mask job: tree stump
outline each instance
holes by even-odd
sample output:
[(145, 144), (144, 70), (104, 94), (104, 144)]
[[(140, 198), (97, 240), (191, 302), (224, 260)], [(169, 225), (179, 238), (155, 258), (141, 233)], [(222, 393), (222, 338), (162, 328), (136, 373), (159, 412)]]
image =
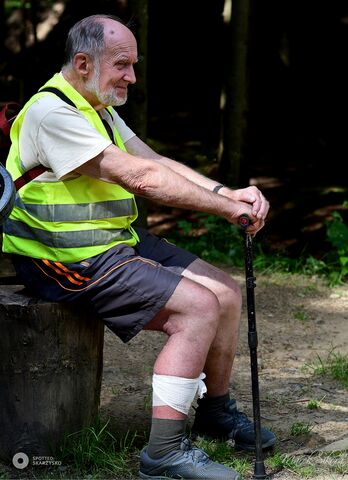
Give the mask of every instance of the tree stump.
[(11, 460), (14, 454), (21, 452), (31, 455), (50, 455), (68, 433), (75, 432), (92, 423), (98, 412), (102, 373), (104, 327), (102, 322), (92, 317), (80, 307), (42, 301), (27, 295), (22, 286), (0, 286), (0, 458)]

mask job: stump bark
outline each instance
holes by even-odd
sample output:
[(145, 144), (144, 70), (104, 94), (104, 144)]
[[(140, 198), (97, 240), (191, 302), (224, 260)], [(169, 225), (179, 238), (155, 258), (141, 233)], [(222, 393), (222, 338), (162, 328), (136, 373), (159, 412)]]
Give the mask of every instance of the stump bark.
[(102, 322), (92, 317), (80, 307), (42, 301), (28, 296), (22, 286), (0, 286), (0, 458), (11, 459), (17, 452), (23, 452), (29, 455), (50, 455), (63, 439), (64, 435), (75, 432), (92, 423), (98, 412), (102, 373), (104, 327)]

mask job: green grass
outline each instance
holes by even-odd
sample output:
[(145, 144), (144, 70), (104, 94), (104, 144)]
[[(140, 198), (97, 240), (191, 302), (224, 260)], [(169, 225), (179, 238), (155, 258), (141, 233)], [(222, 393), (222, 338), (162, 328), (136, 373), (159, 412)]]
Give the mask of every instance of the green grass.
[(326, 456), (327, 463), (335, 473), (343, 475), (348, 475), (348, 452), (336, 452), (338, 453), (328, 454)]
[[(137, 478), (139, 449), (136, 444), (139, 440), (142, 447), (145, 439), (135, 434), (126, 434), (120, 437), (116, 437), (109, 427), (109, 422), (105, 422), (72, 435), (68, 436), (59, 458), (56, 452), (55, 460), (62, 459), (63, 463), (62, 468), (45, 467), (32, 469), (28, 468), (22, 473), (13, 470), (0, 464), (0, 480), (10, 480), (14, 478), (45, 480), (123, 480)], [(271, 475), (282, 470), (290, 472), (303, 479), (311, 478), (316, 474), (339, 474), (344, 475), (348, 473), (348, 452), (322, 453), (312, 456), (295, 456), (277, 451), (265, 453), (265, 465), (267, 474)], [(245, 452), (236, 452), (229, 443), (215, 441), (199, 440), (196, 445), (206, 451), (213, 460), (234, 469), (240, 473), (242, 480), (250, 479), (254, 471), (254, 454)]]
[(265, 460), (266, 465), (273, 469), (278, 470), (287, 470), (294, 473), (303, 479), (311, 477), (315, 474), (315, 467), (312, 465), (307, 463), (305, 459), (299, 458), (286, 454), (277, 452)]
[(332, 378), (338, 381), (342, 385), (346, 388), (348, 388), (348, 355), (341, 354), (340, 352), (335, 352), (333, 348), (325, 358), (319, 355), (314, 362), (305, 364), (305, 369), (311, 371), (315, 375), (323, 376)]
[[(290, 472), (303, 479), (312, 478), (317, 474), (321, 473), (334, 474), (346, 474), (348, 469), (347, 464), (348, 454), (344, 453), (336, 454), (320, 454), (313, 457), (309, 456), (294, 456), (286, 453), (282, 453), (276, 450), (264, 454), (264, 461), (267, 474), (271, 475), (282, 470)], [(245, 452), (236, 452), (230, 445), (223, 442), (201, 440), (195, 444), (201, 448), (215, 461), (234, 469), (240, 473), (242, 480), (250, 478), (254, 472), (254, 454), (249, 454)], [(305, 424), (301, 424), (300, 430), (310, 431), (311, 427)]]
[(2, 471), (2, 467), (0, 464), (0, 480), (9, 480), (10, 478), (9, 474), (4, 471)]
[(96, 426), (86, 428), (80, 431), (66, 437), (59, 452), (56, 453), (57, 459), (62, 461), (62, 465), (68, 465), (69, 473), (76, 472), (79, 477), (86, 475), (93, 476), (90, 478), (108, 478), (114, 476), (121, 478), (130, 478), (132, 470), (131, 465), (134, 457), (138, 452), (136, 445), (137, 434), (128, 432), (120, 436), (116, 436), (109, 428), (109, 421), (105, 422), (98, 422)]
[(324, 478), (331, 478), (331, 475), (344, 475), (348, 473), (348, 455), (346, 452), (334, 453), (321, 453), (311, 456), (306, 455), (302, 456), (296, 456), (276, 451), (265, 459), (266, 470), (270, 473), (284, 470), (294, 473), (299, 479), (314, 478), (319, 474), (323, 475), (324, 474), (328, 476)]
[(292, 424), (290, 429), (290, 433), (292, 436), (296, 436), (309, 435), (313, 427), (310, 424), (302, 422), (296, 422)]
[(252, 471), (253, 467), (252, 459), (248, 458), (245, 454), (239, 456), (231, 446), (231, 445), (225, 442), (212, 441), (204, 440), (200, 440), (196, 442), (195, 441), (195, 445), (202, 449), (216, 462), (223, 464), (228, 467), (232, 468), (240, 473), (241, 477), (248, 474)]
[(315, 410), (320, 408), (320, 402), (318, 400), (312, 399), (308, 401), (306, 407), (310, 410)]
[(309, 320), (309, 314), (302, 308), (294, 312), (294, 317), (296, 320), (300, 320), (301, 322), (305, 322)]

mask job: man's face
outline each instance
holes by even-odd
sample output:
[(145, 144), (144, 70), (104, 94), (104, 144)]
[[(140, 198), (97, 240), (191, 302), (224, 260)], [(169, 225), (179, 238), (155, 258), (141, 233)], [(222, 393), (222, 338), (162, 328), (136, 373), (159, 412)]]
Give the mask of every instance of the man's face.
[(137, 61), (137, 48), (136, 41), (132, 33), (124, 26), (117, 25), (117, 32), (112, 24), (116, 22), (108, 21), (105, 24), (105, 37), (106, 47), (101, 57), (94, 62), (94, 70), (92, 76), (85, 85), (86, 90), (94, 95), (100, 104), (104, 106), (119, 106), (124, 104), (127, 99), (127, 88), (129, 83), (134, 84), (136, 80), (133, 66)]

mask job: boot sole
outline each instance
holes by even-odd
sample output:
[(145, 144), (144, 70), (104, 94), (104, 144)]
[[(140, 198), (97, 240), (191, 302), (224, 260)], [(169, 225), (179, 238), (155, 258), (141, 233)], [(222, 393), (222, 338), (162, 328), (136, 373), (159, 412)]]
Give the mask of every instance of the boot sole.
[[(254, 445), (240, 444), (235, 443), (234, 447), (238, 450), (242, 450), (251, 452), (255, 452), (256, 451), (256, 447)], [(269, 450), (275, 445), (276, 441), (276, 439), (272, 439), (267, 442), (262, 444), (262, 450)]]
[[(195, 441), (199, 440), (218, 441), (229, 441), (229, 440), (233, 442), (233, 440), (226, 436), (216, 437), (217, 436), (207, 435), (203, 435), (195, 432), (191, 432), (191, 438)], [(250, 452), (255, 452), (256, 448), (255, 445), (241, 444), (234, 443), (233, 446), (236, 450), (242, 450)], [(268, 450), (272, 448), (275, 444), (276, 443), (276, 439), (271, 439), (267, 442), (262, 444), (262, 450)]]
[[(175, 477), (159, 476), (153, 476), (147, 475), (139, 471), (139, 478), (141, 479), (145, 479), (162, 480), (167, 480)], [(176, 477), (179, 478), (183, 478), (181, 477)]]
[[(142, 479), (162, 480), (174, 479), (184, 479), (184, 477), (180, 477), (154, 476), (147, 475), (139, 471), (139, 478)], [(241, 477), (238, 475), (233, 479), (236, 480), (240, 480)]]

